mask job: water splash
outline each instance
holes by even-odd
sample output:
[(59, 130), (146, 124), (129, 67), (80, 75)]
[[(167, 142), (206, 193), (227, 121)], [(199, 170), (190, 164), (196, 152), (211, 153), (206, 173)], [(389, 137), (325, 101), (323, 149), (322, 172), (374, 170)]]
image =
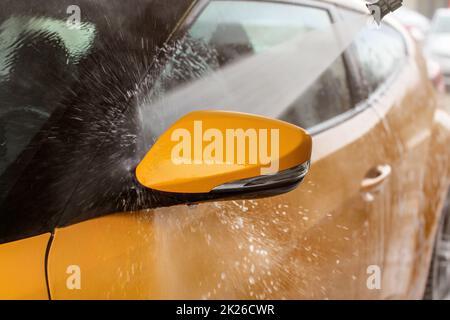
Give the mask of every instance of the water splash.
[(222, 69), (216, 71), (198, 80), (191, 82), (164, 95), (155, 102), (140, 105), (143, 133), (151, 132), (152, 136), (158, 136), (174, 121), (179, 117), (193, 110), (212, 109), (231, 110), (264, 115), (270, 117), (277, 117), (308, 89), (330, 65), (334, 62), (351, 43), (361, 29), (367, 24), (368, 16), (360, 15), (350, 19), (332, 24), (327, 28), (308, 32), (294, 39), (255, 55), (244, 58)]

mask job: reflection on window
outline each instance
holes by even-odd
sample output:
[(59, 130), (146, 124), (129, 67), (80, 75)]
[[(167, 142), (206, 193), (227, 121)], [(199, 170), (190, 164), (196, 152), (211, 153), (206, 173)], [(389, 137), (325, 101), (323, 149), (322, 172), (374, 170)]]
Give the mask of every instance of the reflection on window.
[(71, 77), (74, 65), (78, 63), (80, 59), (88, 54), (95, 37), (95, 27), (90, 23), (81, 24), (80, 29), (72, 29), (67, 26), (65, 21), (47, 18), (10, 17), (0, 25), (0, 95), (2, 99), (0, 111), (0, 176), (28, 145), (50, 116), (54, 110), (49, 101), (49, 97), (54, 95), (54, 85), (66, 77)]
[(223, 65), (246, 54), (258, 53), (264, 50), (287, 41), (309, 31), (323, 29), (330, 25), (330, 18), (326, 11), (308, 7), (265, 2), (241, 1), (214, 1), (205, 9), (189, 31), (190, 37), (203, 41), (216, 50)]
[(369, 94), (374, 92), (396, 69), (405, 57), (406, 49), (402, 36), (390, 26), (383, 25), (378, 29), (373, 29), (367, 28), (362, 31), (354, 41), (354, 45), (357, 59), (361, 65), (363, 78)]
[[(330, 26), (331, 20), (328, 12), (322, 9), (304, 6), (278, 3), (247, 1), (212, 1), (204, 10), (193, 24), (182, 41), (171, 45), (171, 54), (168, 62), (154, 90), (160, 94), (183, 83), (203, 76), (246, 56), (256, 54), (312, 31), (323, 30)], [(308, 129), (341, 113), (346, 111), (351, 107), (350, 94), (347, 84), (346, 71), (343, 60), (339, 58), (311, 87), (308, 91), (299, 98), (280, 118)], [(271, 92), (260, 92), (262, 96)]]

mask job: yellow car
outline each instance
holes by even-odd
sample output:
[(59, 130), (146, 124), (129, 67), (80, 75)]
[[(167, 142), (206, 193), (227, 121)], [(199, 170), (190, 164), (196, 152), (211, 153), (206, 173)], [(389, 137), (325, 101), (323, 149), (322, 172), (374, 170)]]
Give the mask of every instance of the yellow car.
[[(363, 21), (370, 16), (364, 1), (352, 0), (251, 0), (77, 1), (17, 1), (0, 5), (0, 299), (400, 299), (443, 298), (450, 292), (449, 213), (446, 203), (449, 180), (450, 117), (438, 100), (420, 50), (402, 26), (388, 15), (379, 27), (364, 23), (348, 43), (315, 78), (310, 73), (315, 59), (302, 59), (302, 45), (287, 65), (289, 70), (277, 70), (268, 64), (257, 64), (250, 71), (252, 83), (242, 68), (291, 41), (295, 35), (315, 41), (311, 35), (323, 36), (341, 22)], [(227, 97), (242, 88), (252, 89), (231, 104), (203, 106), (188, 104), (192, 85), (223, 80), (232, 70), (236, 76), (220, 88)], [(280, 98), (296, 92), (296, 76), (316, 80), (292, 102), (284, 106)], [(266, 79), (277, 85), (277, 92), (257, 85), (267, 70), (275, 70)], [(180, 105), (160, 103), (177, 91)], [(325, 45), (316, 56), (325, 56), (329, 48)]]

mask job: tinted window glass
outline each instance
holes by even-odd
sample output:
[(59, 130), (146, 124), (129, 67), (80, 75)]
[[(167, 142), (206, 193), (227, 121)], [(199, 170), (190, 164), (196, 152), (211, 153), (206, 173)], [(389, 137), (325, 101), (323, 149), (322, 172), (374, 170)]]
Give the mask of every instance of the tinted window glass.
[(406, 50), (404, 41), (402, 35), (390, 26), (384, 24), (379, 28), (365, 28), (354, 41), (354, 48), (356, 53), (356, 57), (360, 65), (364, 84), (368, 90), (368, 94), (372, 93), (395, 72), (396, 68), (400, 66), (406, 55)]
[(191, 0), (135, 0), (132, 5), (122, 0), (97, 1), (83, 0), (76, 1), (81, 10), (81, 26), (72, 29), (66, 22), (69, 16), (65, 10), (74, 3), (70, 0), (45, 0), (36, 2), (25, 0), (0, 3), (0, 243), (48, 232), (56, 226), (65, 225), (109, 213), (126, 211), (170, 203), (175, 201), (142, 188), (135, 180), (133, 170), (141, 158), (136, 141), (136, 110), (137, 88), (150, 68), (158, 48), (162, 46), (192, 2)]
[(330, 17), (326, 11), (309, 7), (265, 2), (227, 1), (214, 1), (205, 9), (190, 29), (188, 34), (193, 38), (201, 40), (216, 49), (223, 64), (243, 55), (257, 53), (274, 46), (280, 44), (309, 31), (323, 29), (330, 25)]
[[(13, 162), (31, 141), (56, 108), (54, 101), (61, 89), (58, 85), (62, 82), (69, 82), (75, 78), (75, 70), (77, 62), (85, 57), (90, 51), (95, 35), (95, 26), (88, 24), (83, 25), (78, 29), (68, 29), (64, 21), (50, 18), (35, 18), (17, 17), (11, 16), (0, 25), (0, 39), (5, 40), (0, 42), (0, 89), (0, 95), (2, 99), (2, 106), (0, 110), (0, 176), (12, 162)], [(7, 191), (2, 187), (2, 193)]]
[(309, 129), (335, 117), (340, 114), (344, 113), (352, 108), (352, 104), (345, 66), (342, 57), (339, 57), (323, 74), (287, 111), (281, 118), (282, 119), (305, 128)]
[[(190, 28), (182, 45), (184, 49), (177, 52), (164, 73), (167, 81), (162, 87), (171, 88), (183, 82), (220, 68), (243, 57), (255, 54), (311, 31), (320, 30), (330, 27), (331, 21), (329, 13), (325, 10), (313, 7), (266, 2), (244, 1), (212, 1), (203, 11)], [(341, 56), (334, 63), (298, 100), (283, 113), (279, 118), (309, 129), (350, 109), (351, 105), (350, 93), (347, 83), (346, 69), (344, 64), (344, 60)], [(181, 62), (187, 60), (191, 63), (181, 67)], [(192, 53), (186, 57), (186, 52)]]

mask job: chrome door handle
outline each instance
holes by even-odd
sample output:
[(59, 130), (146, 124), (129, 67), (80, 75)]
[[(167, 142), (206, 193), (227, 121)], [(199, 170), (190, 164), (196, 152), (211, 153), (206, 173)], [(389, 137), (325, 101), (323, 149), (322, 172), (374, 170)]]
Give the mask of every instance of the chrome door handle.
[(361, 189), (364, 191), (368, 191), (375, 188), (379, 186), (391, 176), (392, 170), (391, 166), (386, 164), (387, 165), (380, 165), (372, 169), (367, 173), (366, 177), (362, 180), (361, 185)]

